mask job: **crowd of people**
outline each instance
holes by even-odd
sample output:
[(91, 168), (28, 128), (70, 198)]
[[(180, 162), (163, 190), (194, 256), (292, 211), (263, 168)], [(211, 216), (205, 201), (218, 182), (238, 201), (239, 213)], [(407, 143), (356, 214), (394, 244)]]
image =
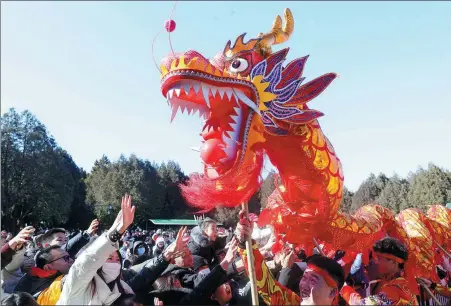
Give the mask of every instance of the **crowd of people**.
[(121, 209), (110, 229), (101, 233), (98, 220), (93, 220), (88, 230), (68, 233), (62, 228), (49, 229), (40, 234), (31, 226), (25, 227), (15, 236), (3, 231), (1, 237), (1, 305), (16, 306), (43, 305), (252, 305), (251, 288), (245, 243), (251, 236), (253, 244), (252, 249), (257, 280), (259, 305), (451, 305), (451, 270), (450, 259), (444, 255), (442, 264), (436, 267), (440, 283), (425, 279), (417, 279), (417, 288), (413, 288), (406, 278), (403, 264), (410, 258), (406, 247), (398, 240), (388, 237), (376, 242), (369, 254), (369, 262), (363, 261), (363, 254), (357, 254), (349, 266), (342, 263), (347, 250), (337, 250), (333, 256), (325, 256), (320, 246), (315, 247), (312, 254), (288, 244), (275, 253), (274, 248), (276, 240), (270, 228), (260, 229), (242, 213), (235, 228), (227, 230), (219, 228), (216, 222), (209, 218), (201, 219), (198, 225), (189, 231), (185, 226), (176, 231), (154, 231), (132, 230), (135, 208), (129, 195), (122, 198)]

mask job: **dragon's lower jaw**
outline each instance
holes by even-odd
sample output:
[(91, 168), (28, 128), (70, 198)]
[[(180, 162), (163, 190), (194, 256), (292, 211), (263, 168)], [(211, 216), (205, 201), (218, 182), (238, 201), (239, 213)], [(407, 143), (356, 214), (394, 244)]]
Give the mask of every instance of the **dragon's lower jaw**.
[(248, 97), (249, 93), (244, 90), (236, 88), (215, 86), (202, 81), (187, 79), (182, 79), (171, 83), (166, 91), (166, 97), (172, 109), (171, 121), (174, 119), (179, 109), (183, 113), (186, 109), (188, 114), (195, 114), (199, 111), (199, 116), (206, 119), (202, 133), (203, 143), (199, 149), (205, 168), (205, 174), (209, 177), (213, 179), (217, 178), (226, 173), (243, 160), (245, 153), (247, 141), (247, 136), (252, 118), (258, 109), (253, 101)]

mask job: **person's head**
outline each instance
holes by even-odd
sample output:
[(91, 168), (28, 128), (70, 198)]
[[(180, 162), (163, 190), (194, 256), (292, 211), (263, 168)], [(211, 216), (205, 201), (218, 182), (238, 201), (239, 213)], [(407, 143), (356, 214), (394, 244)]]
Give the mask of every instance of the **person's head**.
[(157, 248), (162, 249), (163, 249), (165, 245), (165, 241), (163, 237), (158, 237), (156, 241), (156, 244)]
[(307, 267), (300, 281), (299, 286), (301, 301), (301, 305), (332, 305), (333, 300), (337, 297), (339, 291), (343, 285), (345, 280), (343, 268), (335, 260), (316, 254), (307, 258)]
[(217, 237), (218, 232), (217, 227), (217, 223), (213, 220), (209, 218), (207, 218), (200, 223), (200, 227), (202, 231), (211, 241), (215, 241)]
[(111, 283), (111, 282), (119, 280), (120, 278), (122, 266), (122, 259), (120, 253), (117, 251), (113, 251), (115, 252), (111, 253), (106, 262), (102, 265), (101, 269), (99, 269), (98, 273), (104, 280), (107, 284)]
[(212, 299), (217, 301), (220, 305), (224, 305), (228, 304), (233, 297), (232, 287), (231, 286), (229, 282), (227, 281), (218, 287), (215, 291), (212, 297)]
[(9, 306), (37, 306), (39, 305), (33, 297), (29, 293), (23, 292), (18, 292), (10, 295), (4, 300), (2, 301), (2, 305)]
[(194, 262), (193, 256), (191, 252), (188, 248), (185, 248), (185, 249), (182, 256), (176, 257), (174, 261), (175, 261), (175, 265), (185, 268), (193, 268)]
[(45, 270), (49, 271), (54, 270), (58, 271), (63, 274), (68, 274), (69, 270), (73, 263), (73, 260), (67, 252), (57, 245), (53, 245), (40, 250), (38, 252), (35, 257), (36, 267)]
[(307, 255), (304, 249), (300, 249), (298, 253), (297, 254), (298, 259), (302, 261), (305, 261), (307, 259)]
[(136, 255), (141, 256), (145, 254), (148, 251), (147, 248), (146, 244), (142, 241), (138, 241), (133, 244), (133, 254)]
[(172, 274), (168, 274), (160, 277), (153, 283), (153, 287), (155, 290), (162, 291), (168, 290), (176, 288), (182, 288), (182, 286), (179, 280), (176, 275)]
[(404, 267), (404, 263), (408, 258), (408, 252), (406, 247), (398, 240), (394, 238), (389, 237), (385, 237), (374, 244), (370, 262), (368, 268), (368, 275), (371, 280), (390, 277), (400, 272)]
[(53, 228), (55, 229), (51, 229), (41, 236), (41, 243), (43, 247), (46, 247), (55, 245), (62, 246), (66, 244), (68, 239), (67, 240), (66, 232), (64, 229), (60, 228)]

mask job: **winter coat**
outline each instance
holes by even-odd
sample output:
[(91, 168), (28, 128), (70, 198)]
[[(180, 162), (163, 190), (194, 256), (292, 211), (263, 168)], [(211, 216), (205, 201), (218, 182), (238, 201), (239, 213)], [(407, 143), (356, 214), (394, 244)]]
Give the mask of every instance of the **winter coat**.
[(15, 251), (11, 249), (8, 243), (6, 243), (2, 246), (1, 253), (1, 268), (3, 271), (3, 268), (7, 266), (12, 260), (13, 256), (15, 255)]
[(164, 258), (162, 254), (160, 256), (151, 259), (145, 262), (144, 266), (141, 268), (135, 276), (130, 278), (127, 282), (130, 287), (132, 288), (135, 293), (140, 292), (149, 292), (152, 285), (162, 274), (167, 268), (169, 264)]
[(42, 291), (46, 289), (52, 284), (54, 280), (62, 274), (57, 271), (53, 270), (44, 270), (36, 267), (32, 267), (30, 271), (25, 274), (19, 281), (14, 289), (14, 292), (26, 292), (30, 294), (35, 297), (39, 296)]
[(212, 264), (216, 258), (216, 252), (224, 248), (226, 244), (226, 237), (217, 237), (216, 241), (211, 241), (203, 232), (199, 226), (195, 226), (191, 232), (190, 240), (188, 244), (188, 247), (194, 256), (195, 255), (200, 256), (206, 259), (209, 265), (212, 266)]
[(192, 289), (201, 281), (203, 277), (197, 273), (192, 269), (188, 268), (180, 267), (176, 265), (175, 265), (170, 264), (162, 274), (162, 276), (169, 275), (167, 274), (172, 274), (176, 276), (182, 286), (182, 287)]
[[(107, 260), (110, 255), (118, 249), (118, 244), (110, 241), (106, 235), (101, 235), (83, 252), (79, 256), (75, 261), (65, 279), (61, 295), (56, 305), (110, 305), (121, 296), (116, 283), (112, 291), (102, 278), (96, 273)], [(133, 294), (133, 290), (124, 281), (120, 281), (125, 293)], [(93, 293), (93, 281), (95, 284), (96, 289)]]
[(24, 259), (24, 255), (26, 250), (24, 248), (14, 253), (16, 254), (12, 257), (12, 261), (2, 270), (2, 278), (3, 282), (2, 285), (4, 292), (8, 293), (12, 293), (15, 287), (19, 281), (23, 276), (23, 274), (20, 268), (22, 265)]
[(150, 292), (146, 300), (140, 300), (137, 302), (148, 303), (156, 297), (163, 301), (164, 305), (218, 305), (218, 303), (210, 298), (218, 287), (227, 281), (227, 272), (223, 270), (219, 264), (193, 289), (185, 288), (176, 288), (168, 290), (157, 291), (157, 290)]

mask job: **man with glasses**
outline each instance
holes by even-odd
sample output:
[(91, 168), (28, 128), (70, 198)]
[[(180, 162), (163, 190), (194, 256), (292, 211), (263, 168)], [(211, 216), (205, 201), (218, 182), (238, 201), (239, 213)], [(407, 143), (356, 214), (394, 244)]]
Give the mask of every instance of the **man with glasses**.
[(59, 245), (53, 245), (38, 251), (35, 257), (36, 266), (32, 267), (31, 271), (24, 275), (16, 286), (14, 291), (20, 291), (29, 293), (39, 300), (39, 296), (50, 287), (54, 284), (60, 283), (64, 275), (67, 274), (74, 261), (70, 256), (67, 251), (63, 250)]

